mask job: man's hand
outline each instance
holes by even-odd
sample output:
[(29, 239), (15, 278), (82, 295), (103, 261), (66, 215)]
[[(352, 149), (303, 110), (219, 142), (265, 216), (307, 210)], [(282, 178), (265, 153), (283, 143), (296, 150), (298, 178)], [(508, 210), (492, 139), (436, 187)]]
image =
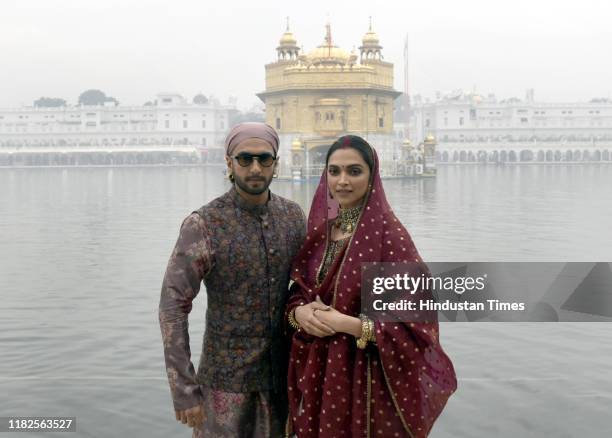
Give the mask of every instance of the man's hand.
[(295, 310), (295, 319), (303, 330), (308, 334), (319, 337), (324, 337), (334, 335), (335, 331), (330, 327), (319, 320), (315, 315), (314, 311), (319, 311), (324, 312), (329, 311), (330, 307), (321, 302), (320, 298), (317, 297), (317, 301), (304, 305), (298, 306)]
[(188, 424), (189, 427), (196, 427), (201, 425), (205, 418), (204, 410), (202, 405), (199, 405), (185, 410), (179, 411), (175, 411), (176, 420), (184, 424)]

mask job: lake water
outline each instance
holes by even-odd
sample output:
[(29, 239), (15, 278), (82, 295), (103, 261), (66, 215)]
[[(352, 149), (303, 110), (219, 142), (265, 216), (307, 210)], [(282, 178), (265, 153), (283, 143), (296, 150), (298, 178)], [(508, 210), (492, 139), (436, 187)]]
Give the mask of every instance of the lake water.
[[(229, 188), (219, 168), (74, 168), (0, 169), (0, 415), (76, 416), (78, 437), (191, 437), (189, 428), (175, 421), (164, 366), (157, 311), (161, 281), (183, 217)], [(438, 178), (422, 180), (387, 180), (384, 184), (391, 205), (412, 236), (425, 261), (612, 261), (612, 165), (440, 166)], [(432, 431), (431, 437), (612, 437), (612, 325), (605, 323), (441, 323), (441, 343), (455, 364), (460, 386)], [(196, 298), (190, 319), (193, 360), (197, 362), (201, 349), (206, 300), (203, 292)], [(294, 199), (307, 209), (317, 182), (299, 184), (288, 181), (274, 181), (272, 188), (276, 193)], [(39, 433), (18, 436), (56, 436)]]

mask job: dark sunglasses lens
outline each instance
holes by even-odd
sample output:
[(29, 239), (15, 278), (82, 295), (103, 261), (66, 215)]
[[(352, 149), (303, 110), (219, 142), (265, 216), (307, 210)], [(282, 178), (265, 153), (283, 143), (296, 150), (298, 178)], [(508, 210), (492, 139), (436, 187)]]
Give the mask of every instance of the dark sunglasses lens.
[(245, 167), (249, 166), (251, 165), (253, 161), (253, 157), (252, 155), (244, 154), (239, 154), (236, 158), (240, 166)]
[(256, 157), (258, 161), (262, 166), (267, 167), (271, 166), (275, 162), (275, 158), (273, 155), (266, 153), (258, 155), (253, 155), (244, 153), (246, 154), (240, 154), (235, 157), (241, 167), (246, 167), (250, 166)]
[(271, 166), (275, 160), (273, 156), (269, 154), (263, 154), (259, 156), (259, 161), (262, 166), (267, 167)]

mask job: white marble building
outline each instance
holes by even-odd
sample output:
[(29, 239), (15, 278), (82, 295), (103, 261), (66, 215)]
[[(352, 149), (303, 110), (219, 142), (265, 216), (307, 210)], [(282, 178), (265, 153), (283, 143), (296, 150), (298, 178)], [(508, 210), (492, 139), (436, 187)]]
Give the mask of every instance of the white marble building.
[(57, 147), (71, 146), (76, 147), (133, 146), (140, 145), (194, 145), (216, 147), (222, 146), (228, 128), (230, 112), (235, 109), (235, 101), (223, 106), (217, 99), (211, 99), (203, 104), (190, 103), (181, 95), (174, 93), (159, 93), (155, 104), (148, 106), (117, 106), (113, 104), (97, 106), (31, 107), (0, 109), (0, 148)]
[[(455, 92), (444, 96), (438, 95), (433, 102), (415, 96), (411, 105), (409, 136), (413, 146), (421, 143), (428, 134), (436, 138), (436, 155), (439, 162), (468, 161), (498, 161), (499, 157), (507, 157), (509, 161), (608, 161), (612, 154), (612, 99), (594, 99), (589, 102), (548, 103), (534, 101), (534, 90), (528, 90), (525, 99), (514, 98), (499, 100), (493, 95), (484, 97), (474, 93)], [(403, 141), (406, 116), (400, 107), (396, 115), (394, 127), (397, 143)]]

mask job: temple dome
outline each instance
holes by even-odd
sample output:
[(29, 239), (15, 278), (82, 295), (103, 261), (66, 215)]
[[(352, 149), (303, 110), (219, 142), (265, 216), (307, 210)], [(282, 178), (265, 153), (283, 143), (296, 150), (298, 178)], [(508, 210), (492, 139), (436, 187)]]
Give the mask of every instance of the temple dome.
[(288, 30), (281, 36), (279, 43), (282, 46), (296, 46), (297, 42), (297, 40), (294, 35), (293, 33)]
[(379, 45), (380, 40), (378, 36), (375, 32), (370, 29), (364, 36), (362, 40), (362, 42), (364, 46), (369, 45)]
[(347, 51), (336, 46), (331, 46), (323, 44), (309, 52), (307, 56), (311, 63), (315, 65), (320, 64), (347, 64), (351, 55)]

